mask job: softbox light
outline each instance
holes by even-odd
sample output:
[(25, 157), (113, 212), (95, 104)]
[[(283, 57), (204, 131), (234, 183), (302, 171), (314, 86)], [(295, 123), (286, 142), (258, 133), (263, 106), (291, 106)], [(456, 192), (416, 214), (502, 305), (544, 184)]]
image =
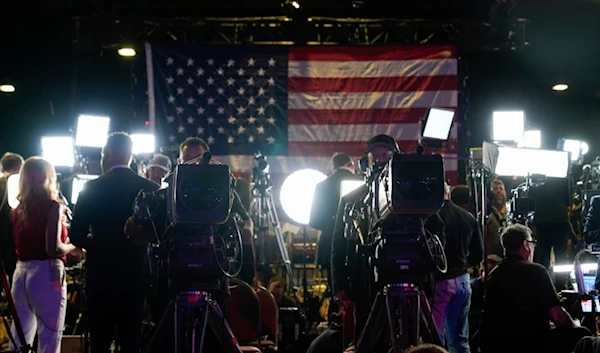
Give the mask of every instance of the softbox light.
[(518, 148), (499, 146), (488, 143), (484, 143), (483, 148), (483, 162), (486, 167), (498, 176), (512, 176), (525, 177), (532, 174), (541, 174), (547, 177), (564, 178), (568, 176), (570, 164), (568, 152), (548, 150)]
[(522, 141), (524, 135), (525, 125), (525, 117), (523, 111), (495, 111), (493, 114), (493, 140), (497, 142), (516, 144)]
[(42, 153), (42, 157), (52, 164), (55, 167), (73, 167), (75, 160), (73, 139), (67, 135), (63, 137), (42, 137), (41, 141)]
[(102, 148), (105, 146), (108, 136), (110, 124), (110, 118), (103, 116), (81, 115), (78, 118), (77, 123), (75, 143), (76, 146), (83, 147)]
[(448, 140), (453, 121), (455, 114), (454, 110), (435, 108), (431, 108), (428, 113), (425, 123), (422, 136), (424, 139), (443, 140)]

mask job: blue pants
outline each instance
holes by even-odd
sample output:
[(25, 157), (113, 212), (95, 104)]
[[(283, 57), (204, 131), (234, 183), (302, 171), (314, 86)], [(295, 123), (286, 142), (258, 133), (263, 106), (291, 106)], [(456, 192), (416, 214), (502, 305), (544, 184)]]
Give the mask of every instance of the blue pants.
[(437, 281), (436, 284), (432, 308), (433, 314), (443, 346), (447, 343), (450, 353), (470, 353), (468, 316), (470, 307), (471, 290), (469, 273), (447, 280)]

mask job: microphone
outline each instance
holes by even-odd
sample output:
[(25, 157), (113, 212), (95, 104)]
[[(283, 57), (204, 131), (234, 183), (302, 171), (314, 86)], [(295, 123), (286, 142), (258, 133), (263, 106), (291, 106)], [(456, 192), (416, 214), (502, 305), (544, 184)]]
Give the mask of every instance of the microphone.
[(201, 164), (209, 164), (212, 158), (212, 154), (211, 153), (207, 151), (208, 152), (204, 152), (202, 156)]

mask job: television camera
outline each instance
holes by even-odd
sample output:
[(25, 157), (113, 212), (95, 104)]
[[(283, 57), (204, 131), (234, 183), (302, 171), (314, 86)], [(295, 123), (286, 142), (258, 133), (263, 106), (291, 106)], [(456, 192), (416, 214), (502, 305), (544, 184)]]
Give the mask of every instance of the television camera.
[[(427, 285), (435, 271), (445, 272), (447, 267), (443, 246), (438, 236), (427, 231), (425, 225), (427, 218), (439, 212), (444, 202), (444, 174), (443, 161), (441, 155), (405, 154), (395, 153), (388, 163), (375, 166), (367, 175), (369, 191), (367, 197), (352, 205), (346, 205), (347, 238), (360, 239), (358, 249), (359, 254), (370, 259), (369, 263), (373, 266), (374, 280), (377, 288), (382, 288), (377, 294), (364, 330), (357, 344), (357, 353), (372, 352), (375, 344), (373, 339), (383, 329), (382, 324), (386, 315), (392, 335), (392, 347), (402, 350), (418, 344), (421, 337), (433, 343), (440, 344), (440, 338), (432, 318), (429, 303), (420, 285)], [(368, 233), (364, 236), (359, 223), (366, 219)], [(427, 331), (421, 334), (420, 328), (422, 323)]]
[[(137, 223), (151, 222), (156, 233), (155, 221), (166, 215), (167, 226), (163, 235), (156, 234), (155, 254), (159, 260), (159, 268), (166, 268), (170, 293), (175, 294), (175, 299), (169, 303), (147, 351), (152, 352), (162, 351), (161, 342), (171, 334), (170, 324), (174, 322), (176, 331), (175, 346), (175, 353), (192, 352), (202, 352), (207, 323), (211, 326), (222, 346), (230, 352), (241, 352), (217, 302), (213, 297), (217, 293), (224, 293), (227, 289), (226, 277), (234, 277), (238, 274), (229, 274), (228, 269), (236, 256), (242, 257), (241, 236), (234, 221), (234, 227), (239, 247), (237, 253), (232, 245), (232, 240), (221, 235), (228, 232), (223, 228), (230, 218), (235, 182), (228, 167), (212, 160), (210, 153), (206, 152), (202, 157), (183, 164), (177, 165), (165, 179), (169, 186), (154, 192), (140, 192), (134, 203), (133, 215)], [(174, 317), (174, 321), (166, 320)]]
[(511, 190), (511, 197), (507, 205), (507, 225), (520, 224), (529, 226), (533, 220), (535, 212), (535, 199), (529, 195), (531, 188), (539, 187), (545, 184), (547, 179), (545, 175), (537, 174), (531, 174), (525, 178), (525, 182), (519, 185), (514, 189)]

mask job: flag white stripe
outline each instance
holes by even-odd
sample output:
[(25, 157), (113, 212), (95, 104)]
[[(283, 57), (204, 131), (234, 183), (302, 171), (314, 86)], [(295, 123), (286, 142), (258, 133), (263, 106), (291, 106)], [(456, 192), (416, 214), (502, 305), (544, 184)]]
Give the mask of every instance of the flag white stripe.
[(288, 77), (294, 77), (317, 78), (366, 78), (389, 77), (409, 77), (432, 76), (457, 75), (457, 59), (432, 59), (428, 60), (412, 60), (390, 61), (290, 61), (288, 64)]
[[(297, 124), (288, 125), (288, 141), (293, 142), (345, 142), (358, 141), (362, 142), (367, 141), (374, 136), (381, 134), (389, 135), (399, 141), (409, 141), (418, 140), (421, 128), (419, 123), (408, 123), (404, 124), (368, 124), (360, 125), (354, 124), (350, 125), (344, 124), (313, 125)], [(457, 127), (455, 124), (451, 130), (451, 137), (457, 138)]]
[(369, 109), (419, 108), (440, 107), (456, 107), (458, 102), (458, 91), (428, 91), (412, 92), (378, 92), (356, 93), (288, 93), (288, 109), (327, 109), (346, 110)]
[[(278, 173), (289, 174), (302, 169), (314, 169), (328, 174), (331, 169), (331, 157), (315, 157), (285, 156), (269, 156), (267, 160), (269, 164), (269, 171), (272, 173)], [(249, 155), (228, 155), (226, 156), (215, 156), (214, 158), (223, 163), (230, 166), (232, 172), (251, 173), (252, 169), (255, 165), (254, 157)], [(448, 154), (444, 161), (445, 171), (457, 171), (458, 167), (457, 156)], [(359, 157), (357, 156), (352, 159), (357, 161)]]

